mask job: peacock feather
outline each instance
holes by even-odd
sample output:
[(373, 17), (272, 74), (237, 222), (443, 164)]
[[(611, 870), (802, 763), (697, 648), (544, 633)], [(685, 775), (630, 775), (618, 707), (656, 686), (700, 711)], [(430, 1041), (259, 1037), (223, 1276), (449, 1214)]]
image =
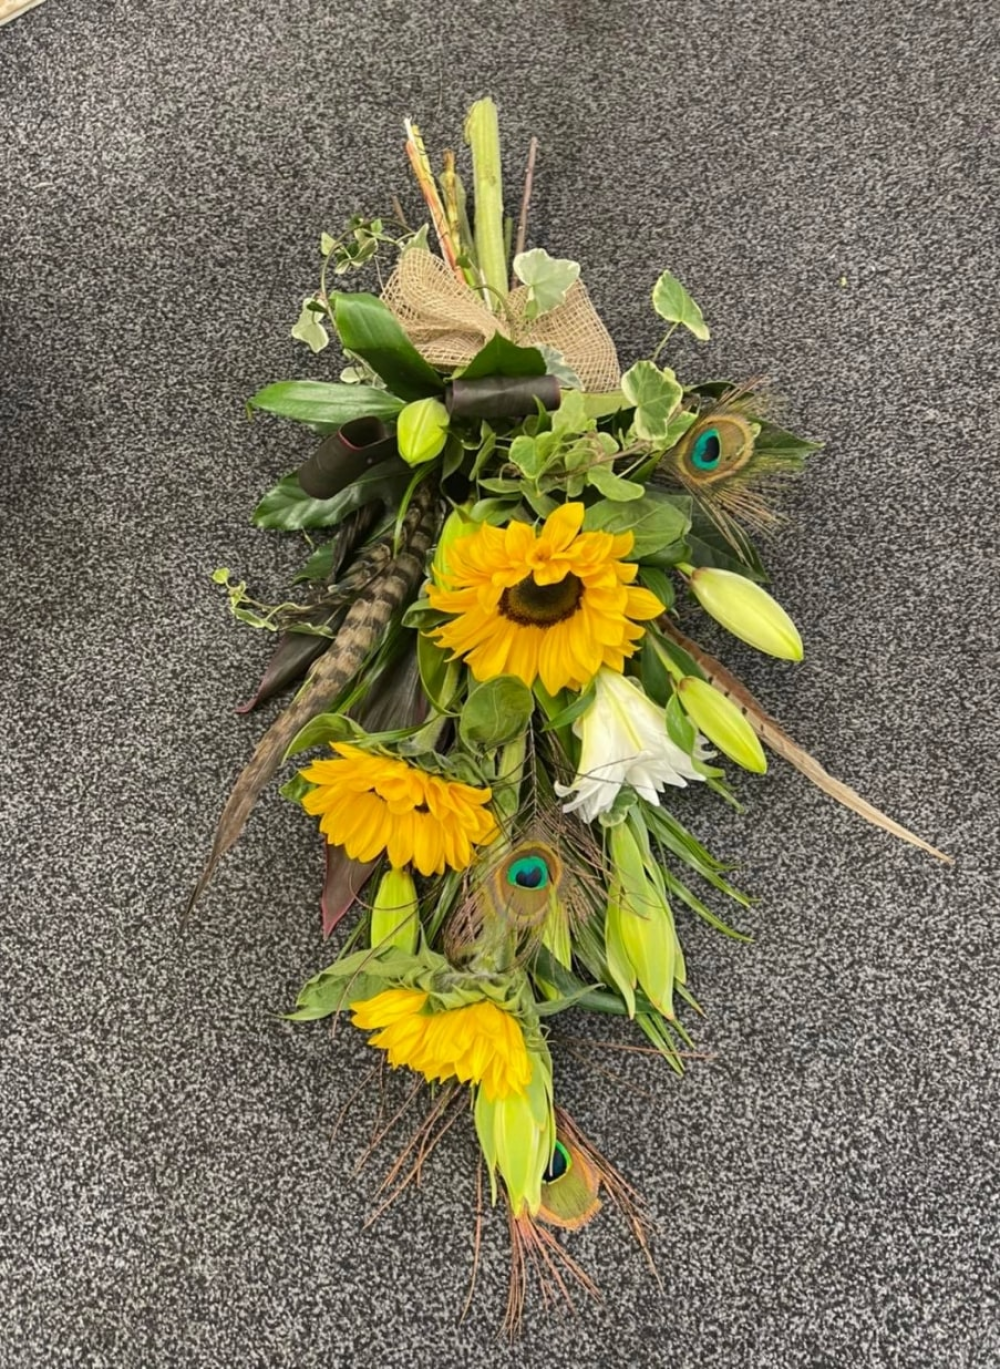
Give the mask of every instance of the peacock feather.
[(680, 485), (694, 498), (696, 510), (721, 534), (742, 560), (746, 560), (747, 539), (743, 530), (769, 532), (782, 518), (775, 505), (788, 481), (801, 472), (807, 455), (821, 445), (794, 436), (769, 420), (775, 401), (755, 382), (741, 387), (724, 382), (709, 382), (689, 390), (686, 397), (696, 417), (681, 439), (662, 457), (656, 478)]

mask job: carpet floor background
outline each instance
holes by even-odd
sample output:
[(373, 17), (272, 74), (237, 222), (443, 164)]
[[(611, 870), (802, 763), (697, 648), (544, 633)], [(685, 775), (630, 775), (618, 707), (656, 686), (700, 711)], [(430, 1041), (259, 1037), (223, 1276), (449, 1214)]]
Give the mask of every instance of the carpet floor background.
[[(998, 1147), (998, 651), (998, 32), (990, 0), (823, 4), (530, 0), (500, 5), (291, 0), (279, 5), (51, 0), (0, 31), (0, 702), (0, 1164), (0, 1367), (376, 1369), (393, 1366), (648, 1364), (678, 1369), (1000, 1366), (997, 1277)], [(505, 1294), (505, 1229), (498, 1215), (486, 1224), (478, 1300), (459, 1327), (472, 1251), (473, 1140), (455, 1127), (422, 1188), (365, 1232), (376, 1175), (353, 1170), (375, 1116), (363, 1101), (331, 1142), (334, 1119), (369, 1067), (361, 1036), (280, 1022), (300, 982), (327, 961), (315, 906), (322, 856), (311, 825), (274, 795), (263, 802), (186, 933), (177, 920), (226, 790), (267, 720), (233, 716), (260, 668), (266, 644), (229, 620), (208, 573), (227, 564), (269, 593), (300, 557), (300, 544), (249, 527), (255, 496), (303, 457), (295, 425), (245, 418), (243, 399), (269, 380), (331, 371), (287, 335), (317, 272), (319, 233), (400, 193), (415, 214), (399, 123), (410, 112), (435, 149), (459, 139), (463, 109), (483, 92), (499, 100), (512, 202), (531, 133), (542, 140), (530, 239), (576, 259), (627, 364), (658, 338), (646, 292), (668, 265), (706, 310), (713, 341), (671, 348), (683, 377), (770, 375), (795, 427), (828, 443), (789, 502), (793, 520), (769, 548), (776, 592), (802, 629), (807, 660), (789, 668), (727, 644), (726, 657), (828, 768), (957, 858), (947, 870), (833, 806), (784, 765), (739, 785), (745, 817), (695, 797), (689, 817), (761, 900), (742, 920), (750, 947), (684, 922), (705, 1054), (682, 1081), (647, 1057), (570, 1044), (558, 1056), (561, 1097), (651, 1202), (662, 1291), (611, 1212), (571, 1242), (606, 1296), (573, 1319), (532, 1305), (524, 1338), (511, 1349), (496, 1338)], [(567, 1030), (622, 1042), (627, 1034), (584, 1021)]]

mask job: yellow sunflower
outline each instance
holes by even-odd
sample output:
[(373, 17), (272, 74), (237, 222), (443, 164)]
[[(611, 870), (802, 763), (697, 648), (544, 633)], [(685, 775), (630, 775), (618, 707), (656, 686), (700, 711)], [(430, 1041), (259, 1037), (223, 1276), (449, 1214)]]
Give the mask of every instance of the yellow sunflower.
[(455, 1009), (427, 1012), (428, 994), (420, 990), (392, 987), (372, 997), (352, 1004), (352, 1023), (361, 1029), (377, 1032), (368, 1043), (385, 1051), (392, 1067), (405, 1066), (422, 1074), (430, 1081), (455, 1078), (464, 1083), (480, 1084), (488, 1100), (493, 1101), (524, 1093), (531, 1079), (531, 1066), (521, 1026), (513, 1015), (486, 998)]
[(492, 796), (490, 788), (477, 788), (425, 772), (398, 759), (373, 754), (346, 743), (330, 744), (338, 759), (318, 760), (299, 773), (316, 787), (301, 800), (306, 811), (321, 818), (320, 828), (330, 844), (343, 846), (352, 859), (371, 862), (385, 850), (394, 869), (412, 863), (422, 875), (442, 874), (447, 866), (462, 871), (473, 861), (473, 846), (491, 842), (497, 834), (496, 820), (486, 807)]
[(504, 674), (516, 675), (530, 687), (539, 676), (547, 692), (583, 689), (603, 664), (620, 673), (645, 632), (637, 622), (657, 617), (665, 608), (651, 591), (632, 585), (639, 568), (620, 559), (632, 549), (633, 533), (580, 532), (585, 506), (573, 501), (554, 511), (538, 532), (525, 523), (513, 522), (503, 529), (484, 524), (447, 548), (447, 570), (435, 569), (436, 583), (427, 589), (431, 606), (455, 617), (429, 634), (454, 657), (463, 656), (477, 681)]

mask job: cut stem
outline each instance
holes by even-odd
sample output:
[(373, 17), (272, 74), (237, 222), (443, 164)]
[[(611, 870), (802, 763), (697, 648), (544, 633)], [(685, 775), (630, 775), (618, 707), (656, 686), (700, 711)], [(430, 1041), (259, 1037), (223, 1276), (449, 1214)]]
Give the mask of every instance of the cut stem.
[[(534, 168), (538, 149), (538, 139), (534, 135), (530, 141), (520, 213), (514, 250), (514, 258), (525, 250), (528, 215), (533, 185)], [(511, 276), (511, 288), (515, 287), (517, 283), (516, 277)]]
[(407, 136), (406, 151), (417, 181), (429, 210), (442, 253), (451, 270), (464, 282), (464, 276), (457, 260), (459, 253), (458, 246), (452, 239), (448, 220), (430, 164), (419, 128), (408, 118), (403, 121)]

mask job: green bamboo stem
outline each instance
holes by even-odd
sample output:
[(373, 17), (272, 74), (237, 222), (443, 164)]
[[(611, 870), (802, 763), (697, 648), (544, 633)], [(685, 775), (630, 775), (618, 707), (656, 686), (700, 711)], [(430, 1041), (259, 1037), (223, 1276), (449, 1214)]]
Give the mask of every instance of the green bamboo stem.
[(507, 294), (507, 272), (504, 245), (504, 218), (499, 130), (497, 108), (491, 99), (482, 99), (473, 104), (468, 113), (465, 125), (465, 139), (472, 151), (475, 207), (474, 233), (478, 264), (485, 287), (485, 301), (494, 313), (498, 311), (498, 301)]

